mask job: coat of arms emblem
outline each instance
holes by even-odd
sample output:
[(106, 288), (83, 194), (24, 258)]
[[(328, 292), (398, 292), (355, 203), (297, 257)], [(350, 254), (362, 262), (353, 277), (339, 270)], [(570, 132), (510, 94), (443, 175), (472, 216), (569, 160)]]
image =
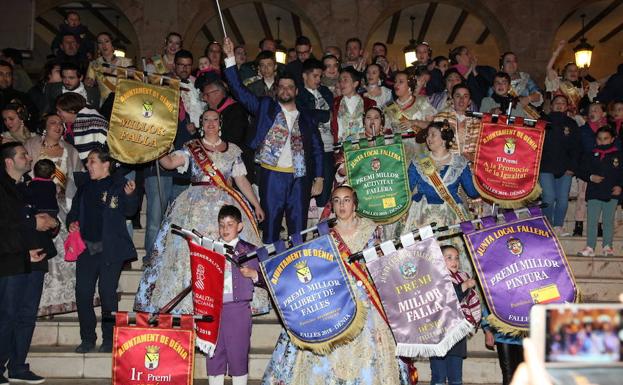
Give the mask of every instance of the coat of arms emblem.
[(306, 261), (301, 261), (297, 263), (296, 262), (295, 267), (296, 267), (297, 277), (301, 283), (307, 283), (311, 281), (312, 280), (312, 276), (311, 271)]

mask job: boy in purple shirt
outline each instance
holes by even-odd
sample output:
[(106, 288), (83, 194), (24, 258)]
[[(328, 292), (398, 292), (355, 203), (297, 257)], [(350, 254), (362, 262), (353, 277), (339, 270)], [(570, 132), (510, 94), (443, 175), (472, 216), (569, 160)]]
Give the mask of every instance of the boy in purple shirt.
[[(232, 378), (232, 385), (246, 385), (248, 378), (248, 356), (250, 348), (250, 340), (252, 327), (250, 303), (253, 297), (254, 285), (262, 285), (261, 277), (259, 273), (259, 263), (257, 259), (252, 259), (239, 268), (226, 260), (224, 279), (223, 302), (218, 337), (214, 356), (207, 359), (207, 371), (210, 385), (223, 385), (225, 375), (229, 374)], [(219, 212), (218, 217), (220, 241), (232, 247), (234, 251), (231, 256), (236, 262), (240, 256), (255, 250), (255, 246), (239, 238), (239, 233), (243, 230), (242, 215), (239, 209), (230, 205), (224, 205)]]

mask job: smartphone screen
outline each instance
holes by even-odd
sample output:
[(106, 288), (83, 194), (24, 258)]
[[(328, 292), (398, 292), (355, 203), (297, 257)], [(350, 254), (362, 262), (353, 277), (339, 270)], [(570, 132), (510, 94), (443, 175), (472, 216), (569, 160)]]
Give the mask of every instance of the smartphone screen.
[(546, 329), (547, 333), (545, 351), (546, 362), (610, 364), (622, 362), (622, 352), (623, 346), (621, 342), (623, 335), (621, 322), (622, 318), (622, 310), (611, 308), (562, 308), (546, 309)]

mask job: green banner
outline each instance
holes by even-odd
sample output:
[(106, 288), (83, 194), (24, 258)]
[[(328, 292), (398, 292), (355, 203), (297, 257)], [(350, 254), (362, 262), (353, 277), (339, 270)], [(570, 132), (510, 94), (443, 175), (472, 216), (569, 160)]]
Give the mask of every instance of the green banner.
[(344, 142), (344, 151), (346, 170), (349, 185), (357, 192), (358, 204), (357, 212), (362, 216), (373, 220), (379, 223), (389, 223), (394, 221), (408, 210), (411, 200), (411, 193), (407, 173), (407, 167), (404, 150), (400, 135), (395, 135), (393, 144), (384, 144), (384, 140), (381, 136), (374, 147), (369, 147), (365, 139), (359, 141), (359, 148), (355, 149), (349, 142)]

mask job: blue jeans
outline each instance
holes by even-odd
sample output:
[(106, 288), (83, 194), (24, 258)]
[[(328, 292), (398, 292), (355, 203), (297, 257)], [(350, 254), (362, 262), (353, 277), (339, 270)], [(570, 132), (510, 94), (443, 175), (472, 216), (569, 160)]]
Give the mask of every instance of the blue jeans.
[(431, 385), (446, 384), (446, 377), (449, 385), (462, 385), (462, 372), (463, 358), (458, 356), (451, 355), (447, 355), (443, 357), (430, 357), (431, 377)]
[(547, 218), (552, 226), (563, 226), (568, 206), (569, 193), (571, 185), (572, 176), (564, 175), (557, 178), (551, 173), (541, 173), (539, 176), (539, 180), (542, 190), (541, 201), (548, 206), (542, 209), (543, 213)]
[(158, 187), (158, 180), (157, 176), (147, 176), (144, 183), (147, 206), (146, 215), (145, 247), (146, 251), (146, 260), (150, 257), (156, 237), (168, 205), (174, 201), (182, 192), (189, 187), (186, 185), (177, 185), (173, 184), (173, 177), (169, 176), (160, 176), (160, 184), (164, 206), (161, 202)]
[(30, 346), (35, 326), (38, 308), (42, 292), (45, 272), (41, 271), (34, 271), (30, 273), (0, 277), (0, 374), (4, 373), (8, 360), (9, 377), (30, 370), (29, 365), (25, 363)]
[(602, 218), (603, 234), (602, 245), (613, 247), (613, 238), (615, 214), (618, 203), (618, 199), (612, 199), (608, 201), (603, 201), (595, 199), (588, 200), (587, 233), (587, 245), (594, 249), (596, 247), (598, 228), (599, 219)]

